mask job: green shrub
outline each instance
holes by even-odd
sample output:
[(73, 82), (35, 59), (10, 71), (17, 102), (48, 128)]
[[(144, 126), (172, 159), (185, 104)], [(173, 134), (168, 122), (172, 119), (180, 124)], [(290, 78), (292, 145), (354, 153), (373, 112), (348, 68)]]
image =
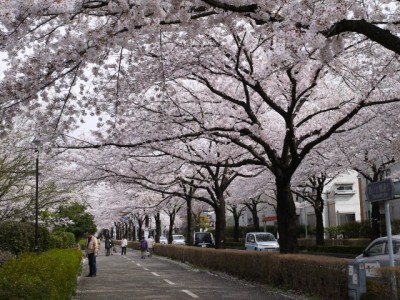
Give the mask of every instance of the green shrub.
[(76, 250), (52, 250), (38, 255), (32, 253), (24, 254), (15, 259), (8, 261), (0, 270), (0, 299), (61, 299), (70, 300), (76, 289), (76, 279), (77, 275), (80, 270), (82, 255), (80, 251)]
[(351, 222), (337, 226), (326, 227), (325, 230), (328, 236), (328, 238), (337, 238), (342, 235), (342, 238), (370, 238), (371, 236), (371, 225), (369, 221), (359, 222), (353, 221), (355, 222)]
[[(34, 251), (35, 227), (33, 223), (27, 223), (12, 221), (0, 222), (0, 250), (8, 251), (14, 254), (18, 255), (25, 252)], [(50, 235), (48, 230), (42, 226), (38, 226), (38, 241), (39, 251), (44, 251), (49, 250), (51, 246)]]
[(51, 234), (50, 236), (50, 240), (51, 248), (54, 249), (63, 249), (63, 239), (62, 237), (57, 235)]
[(79, 241), (79, 245), (80, 249), (85, 249), (86, 243), (86, 239), (80, 239)]
[(359, 222), (353, 221), (355, 222), (350, 222), (339, 226), (339, 231), (343, 234), (344, 238), (358, 238), (362, 237), (362, 224)]
[[(297, 237), (305, 237), (305, 225), (299, 225), (296, 227), (296, 231)], [(316, 231), (316, 226), (311, 225), (307, 225), (307, 233), (310, 237), (311, 236), (315, 235)]]
[[(52, 247), (55, 248), (66, 249), (71, 248), (75, 248), (77, 247), (77, 243), (76, 243), (74, 234), (70, 232), (61, 231), (58, 231), (51, 233), (51, 237), (57, 245), (59, 247)], [(61, 243), (60, 245), (60, 241), (61, 239)]]

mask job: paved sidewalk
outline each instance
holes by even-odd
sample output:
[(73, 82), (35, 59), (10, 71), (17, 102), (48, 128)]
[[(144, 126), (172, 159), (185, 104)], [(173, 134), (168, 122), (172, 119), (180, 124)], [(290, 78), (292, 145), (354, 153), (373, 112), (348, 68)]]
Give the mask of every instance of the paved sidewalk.
[(77, 293), (73, 300), (132, 299), (236, 299), (268, 300), (291, 299), (304, 299), (269, 290), (266, 287), (248, 283), (226, 276), (219, 274), (191, 268), (184, 264), (161, 257), (154, 256), (151, 258), (141, 259), (139, 251), (127, 248), (127, 256), (121, 256), (121, 248), (116, 246), (117, 252), (109, 256), (105, 255), (104, 243), (97, 258), (97, 277), (84, 277), (88, 272), (88, 262), (85, 258), (82, 274), (78, 279)]

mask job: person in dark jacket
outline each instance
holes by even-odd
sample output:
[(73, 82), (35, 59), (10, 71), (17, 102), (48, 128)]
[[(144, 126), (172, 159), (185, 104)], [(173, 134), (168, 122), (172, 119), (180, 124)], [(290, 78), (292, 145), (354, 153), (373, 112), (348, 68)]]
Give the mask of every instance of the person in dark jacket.
[(106, 256), (109, 256), (111, 253), (111, 248), (113, 247), (113, 243), (110, 237), (108, 236), (107, 238), (106, 236), (105, 243)]
[(143, 236), (142, 236), (139, 243), (139, 247), (141, 251), (141, 258), (144, 259), (145, 259), (145, 257), (147, 250), (148, 247), (147, 242)]

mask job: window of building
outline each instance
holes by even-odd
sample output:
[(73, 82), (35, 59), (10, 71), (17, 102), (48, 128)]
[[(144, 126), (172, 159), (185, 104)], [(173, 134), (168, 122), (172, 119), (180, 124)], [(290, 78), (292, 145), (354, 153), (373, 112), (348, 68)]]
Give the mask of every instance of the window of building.
[(346, 224), (351, 222), (355, 222), (355, 214), (353, 213), (339, 213), (338, 216), (339, 220), (339, 225), (341, 225)]
[(353, 184), (337, 184), (336, 186), (335, 193), (338, 194), (353, 194), (356, 192), (353, 189)]

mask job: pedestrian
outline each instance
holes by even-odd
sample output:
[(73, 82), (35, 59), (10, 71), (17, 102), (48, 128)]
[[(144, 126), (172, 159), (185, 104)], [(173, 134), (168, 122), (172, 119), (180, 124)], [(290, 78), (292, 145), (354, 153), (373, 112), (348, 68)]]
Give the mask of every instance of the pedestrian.
[(121, 255), (126, 255), (126, 250), (128, 242), (127, 241), (126, 237), (124, 237), (121, 242)]
[(139, 247), (141, 251), (141, 258), (144, 259), (145, 259), (145, 256), (148, 248), (147, 247), (147, 242), (143, 236), (142, 236), (139, 243)]
[(106, 256), (109, 256), (111, 253), (111, 249), (113, 245), (111, 238), (108, 235), (105, 240), (105, 244)]
[(113, 253), (116, 253), (116, 249), (113, 241), (112, 240), (111, 238), (111, 246), (112, 252), (111, 250), (111, 255), (113, 255)]
[(89, 270), (89, 274), (85, 276), (87, 277), (96, 277), (97, 272), (96, 259), (99, 249), (99, 244), (97, 239), (93, 234), (93, 232), (87, 230), (86, 235), (87, 238), (86, 243), (86, 248), (85, 246), (86, 252), (86, 257), (88, 258)]
[(153, 238), (149, 235), (147, 241), (147, 245), (149, 256), (149, 257), (153, 257), (152, 256), (154, 249), (154, 244), (155, 242)]

